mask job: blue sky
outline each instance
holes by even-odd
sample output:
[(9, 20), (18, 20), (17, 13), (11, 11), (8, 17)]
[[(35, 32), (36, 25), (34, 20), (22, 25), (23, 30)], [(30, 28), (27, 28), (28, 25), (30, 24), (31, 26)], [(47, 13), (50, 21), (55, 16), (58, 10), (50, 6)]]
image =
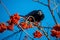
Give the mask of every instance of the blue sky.
[[(42, 10), (42, 11), (45, 16), (44, 20), (42, 20), (42, 24), (40, 25), (48, 27), (48, 25), (51, 27), (52, 27), (56, 24), (55, 23), (52, 17), (48, 8), (48, 7), (45, 6), (36, 2), (34, 2), (31, 0), (2, 0), (2, 1), (6, 6), (8, 9), (11, 15), (15, 14), (16, 13), (20, 14), (18, 15), (23, 15), (23, 16), (34, 10)], [(6, 11), (0, 3), (0, 22), (7, 22), (5, 21), (9, 20), (9, 16)], [(5, 32), (1, 33), (0, 34), (0, 40), (4, 39), (3, 38), (8, 36), (9, 35), (10, 35), (15, 32), (19, 30), (16, 25), (15, 27), (14, 25), (14, 30), (12, 31), (6, 30)], [(15, 35), (8, 38), (6, 39), (11, 40), (13, 39), (14, 40), (19, 40), (19, 37), (21, 32), (20, 32)], [(35, 28), (32, 28), (24, 31), (28, 32), (31, 36), (32, 35), (33, 38), (33, 33), (37, 30), (36, 26)], [(44, 29), (47, 33), (48, 31), (49, 36), (51, 40), (55, 40), (56, 38), (49, 35), (51, 34), (50, 31), (52, 29), (48, 30), (50, 29)], [(54, 14), (56, 19), (59, 24), (60, 24), (60, 20), (57, 14), (56, 10), (54, 10)], [(47, 40), (47, 38), (43, 35), (42, 37), (38, 39), (39, 38), (34, 38), (34, 40)], [(23, 40), (23, 39), (26, 34), (23, 32), (20, 39)], [(46, 4), (48, 4), (47, 0), (42, 0), (40, 1)], [(28, 40), (32, 40), (29, 38), (28, 36)], [(60, 7), (57, 8), (60, 10)], [(53, 7), (53, 6), (54, 5), (50, 6)], [(34, 29), (34, 30), (33, 31), (33, 29)]]

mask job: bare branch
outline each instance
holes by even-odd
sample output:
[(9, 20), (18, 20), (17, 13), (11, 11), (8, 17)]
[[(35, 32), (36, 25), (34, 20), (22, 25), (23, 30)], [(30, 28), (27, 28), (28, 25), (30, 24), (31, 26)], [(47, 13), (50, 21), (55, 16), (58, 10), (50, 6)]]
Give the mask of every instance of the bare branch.
[(52, 27), (41, 27), (43, 28), (52, 29)]
[(58, 13), (59, 19), (60, 17), (60, 13), (58, 11), (57, 15)]
[(50, 4), (50, 0), (48, 0), (48, 5), (49, 11), (50, 11), (55, 23), (56, 24), (58, 24), (53, 14), (54, 14), (53, 11), (52, 9), (51, 11)]
[(23, 40), (28, 40), (28, 35), (26, 35)]
[(6, 37), (1, 40), (4, 40), (12, 36), (13, 36), (23, 30), (20, 30), (12, 34), (7, 36), (8, 37)]
[(48, 5), (43, 3), (38, 0), (34, 0), (32, 1), (37, 2), (45, 6), (49, 6)]
[(42, 31), (47, 38), (49, 40), (51, 39), (48, 37), (48, 35), (41, 26), (38, 25), (38, 27), (37, 25), (38, 29)]
[(50, 8), (50, 0), (48, 0), (48, 5)]
[[(51, 14), (54, 20), (55, 24), (58, 24), (53, 14), (53, 10), (51, 10), (51, 8), (50, 8), (50, 0), (48, 0), (48, 5), (45, 4), (43, 3), (38, 0), (38, 1), (35, 1), (35, 2), (37, 2), (43, 5), (46, 6), (49, 8), (49, 11), (51, 12)], [(33, 0), (34, 1), (34, 0)]]
[(9, 16), (11, 16), (9, 11), (2, 1), (0, 0), (1, 5), (3, 6)]
[(22, 31), (28, 35), (32, 40), (34, 40), (31, 35), (30, 35), (25, 31), (24, 30), (20, 25), (19, 26), (22, 30)]
[(23, 32), (22, 30), (20, 34), (19, 40), (21, 39), (21, 36)]

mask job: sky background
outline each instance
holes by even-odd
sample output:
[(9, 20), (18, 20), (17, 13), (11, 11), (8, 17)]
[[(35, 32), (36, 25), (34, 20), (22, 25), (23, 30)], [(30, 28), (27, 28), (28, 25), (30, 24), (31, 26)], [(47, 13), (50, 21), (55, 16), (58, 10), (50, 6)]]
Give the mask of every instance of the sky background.
[[(31, 0), (3, 0), (1, 1), (5, 4), (9, 11), (12, 16), (13, 14), (18, 13), (19, 15), (23, 15), (23, 16), (28, 14), (30, 12), (34, 10), (42, 10), (42, 11), (45, 16), (45, 18), (40, 22), (42, 23), (41, 26), (44, 26), (49, 27), (47, 26), (52, 27), (56, 24), (55, 23), (52, 17), (48, 8), (49, 7), (47, 7), (43, 5), (38, 3)], [(0, 22), (2, 22), (6, 23), (7, 19), (8, 21), (10, 17), (9, 16), (3, 6), (0, 4)], [(8, 36), (9, 35), (10, 35), (19, 30), (16, 25), (15, 27), (14, 25), (14, 30), (12, 31), (7, 30), (2, 33), (0, 33), (0, 40), (4, 39), (3, 38)], [(31, 28), (27, 30), (25, 30), (28, 34), (29, 32), (29, 35), (33, 36), (31, 37), (35, 39), (33, 40), (47, 40), (47, 38), (43, 35), (41, 38), (37, 39), (39, 38), (34, 38), (33, 35), (33, 33), (37, 30), (38, 30), (35, 26), (35, 28)], [(19, 40), (19, 39), (23, 40), (25, 35), (26, 35), (23, 31), (20, 39), (20, 34), (21, 32), (18, 33), (6, 39), (7, 40)], [(50, 30), (52, 29), (44, 29), (47, 33), (48, 31), (48, 34), (51, 40), (55, 40), (56, 38), (51, 36), (50, 34), (51, 34)], [(57, 14), (56, 10), (54, 10), (54, 14), (56, 19), (58, 23), (59, 24), (60, 24), (60, 20)], [(46, 4), (48, 4), (47, 0), (40, 0), (40, 2), (42, 2)], [(51, 10), (54, 6), (53, 3), (51, 3)], [(59, 0), (55, 2), (57, 3), (58, 5), (60, 1)], [(58, 10), (60, 11), (60, 6), (58, 6)], [(28, 37), (28, 40), (30, 40), (32, 39)], [(43, 32), (41, 30), (38, 31)]]

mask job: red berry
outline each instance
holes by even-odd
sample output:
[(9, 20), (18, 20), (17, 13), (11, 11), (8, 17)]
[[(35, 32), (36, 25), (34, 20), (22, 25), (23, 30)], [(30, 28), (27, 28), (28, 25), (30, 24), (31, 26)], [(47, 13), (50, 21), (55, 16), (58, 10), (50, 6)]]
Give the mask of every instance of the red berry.
[(14, 28), (14, 24), (10, 25), (9, 26), (8, 24), (7, 29), (12, 31)]
[(42, 33), (37, 30), (34, 34), (35, 39), (36, 38), (40, 38), (42, 35)]
[(23, 22), (20, 24), (23, 29), (27, 29), (27, 25), (28, 26), (26, 22)]
[(58, 24), (54, 26), (53, 29), (57, 30), (55, 31), (60, 31), (60, 24)]
[(60, 25), (58, 24), (54, 26), (52, 32), (51, 30), (52, 34), (50, 35), (57, 37), (55, 38), (60, 38)]
[(27, 28), (32, 28), (32, 24), (28, 24)]
[(53, 29), (51, 32), (53, 33), (50, 35), (55, 36), (56, 36), (57, 33), (56, 30)]
[(14, 14), (14, 15), (10, 17), (10, 22), (14, 24), (18, 24), (19, 19), (20, 21), (20, 16), (18, 14)]
[(60, 31), (57, 31), (56, 37), (59, 38), (60, 38)]
[(7, 28), (7, 27), (4, 23), (0, 23), (0, 32), (2, 32), (6, 30)]

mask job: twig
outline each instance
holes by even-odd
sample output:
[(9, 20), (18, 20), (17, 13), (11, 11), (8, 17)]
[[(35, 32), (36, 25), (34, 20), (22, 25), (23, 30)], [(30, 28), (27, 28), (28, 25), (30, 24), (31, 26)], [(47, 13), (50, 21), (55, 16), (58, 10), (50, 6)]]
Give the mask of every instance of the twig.
[(11, 16), (9, 11), (2, 1), (0, 0), (1, 5), (3, 6), (9, 16)]
[(55, 7), (51, 10), (53, 10), (57, 9), (58, 5), (58, 4), (55, 3), (55, 0), (54, 1), (50, 1), (54, 4)]
[(22, 30), (22, 31), (28, 35), (32, 40), (34, 40), (31, 35), (30, 35), (25, 31), (24, 30), (20, 25), (19, 26)]
[(23, 40), (28, 40), (28, 35), (26, 35)]
[(58, 13), (59, 19), (60, 17), (60, 13), (58, 11), (57, 15)]
[(41, 27), (43, 28), (52, 29), (52, 27)]
[(21, 31), (20, 35), (19, 40), (21, 39), (21, 36), (23, 31)]
[(49, 6), (48, 5), (43, 3), (38, 0), (38, 1), (33, 0), (31, 1), (37, 2), (45, 6)]
[(50, 8), (50, 0), (48, 0), (48, 5)]
[(2, 39), (3, 40), (4, 40), (20, 32), (21, 31), (23, 30), (20, 30), (16, 32)]
[(50, 5), (50, 0), (48, 0), (48, 7), (54, 20), (55, 24), (58, 24), (53, 14), (53, 10), (51, 10)]
[[(56, 9), (57, 13), (57, 14), (59, 17), (60, 19), (60, 15), (57, 8), (60, 4), (56, 4), (55, 1), (55, 0), (54, 1), (55, 8), (54, 6), (53, 10)], [(52, 3), (53, 3), (53, 2), (52, 1)]]
[(48, 0), (48, 5), (45, 4), (39, 1), (35, 1), (43, 5), (48, 7), (49, 8), (49, 12), (50, 11), (55, 23), (58, 24), (53, 14), (53, 10), (51, 10), (50, 5), (50, 0)]
[(41, 30), (47, 38), (49, 40), (51, 39), (49, 38), (47, 33), (45, 32), (41, 26), (37, 26), (39, 30)]

